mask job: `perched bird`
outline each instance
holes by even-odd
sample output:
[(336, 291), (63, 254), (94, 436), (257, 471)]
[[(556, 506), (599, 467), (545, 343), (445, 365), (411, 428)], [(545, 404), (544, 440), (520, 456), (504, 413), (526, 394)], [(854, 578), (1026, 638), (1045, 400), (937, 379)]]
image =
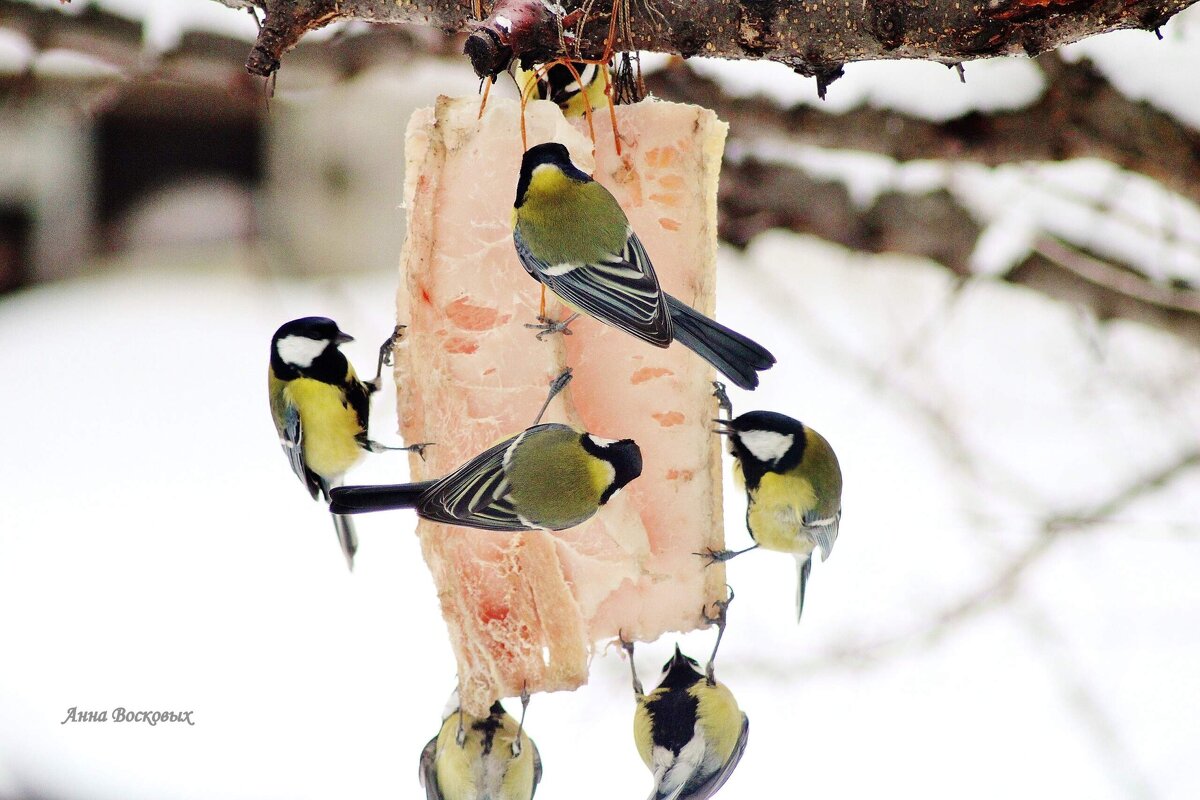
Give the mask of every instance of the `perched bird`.
[(534, 70), (525, 70), (517, 67), (514, 76), (519, 92), (535, 99), (549, 100), (557, 104), (567, 118), (584, 116), (586, 107), (594, 112), (607, 104), (604, 75), (600, 70), (608, 70), (607, 65), (572, 61), (571, 65), (579, 77), (579, 81), (564, 63), (557, 62), (545, 67), (541, 74)]
[[(338, 346), (354, 339), (339, 329), (333, 320), (322, 317), (306, 317), (288, 322), (279, 328), (272, 337), (268, 381), (271, 414), (285, 454), (293, 470), (315, 500), (318, 494), (328, 501), (331, 487), (338, 485), (344, 473), (360, 459), (364, 451), (376, 452), (387, 449), (415, 449), (420, 453), (424, 445), (402, 448), (386, 447), (368, 439), (369, 398), (379, 387), (382, 367), (390, 358), (391, 350), (402, 329), (400, 325), (380, 349), (379, 372), (372, 381), (362, 382)], [(333, 519), (339, 542), (348, 564), (352, 569), (357, 540), (351, 521), (335, 514)]]
[(836, 455), (827, 440), (813, 429), (786, 415), (767, 411), (752, 411), (728, 420), (717, 420), (718, 433), (729, 436), (735, 463), (735, 477), (747, 493), (747, 528), (755, 544), (746, 550), (709, 552), (704, 554), (714, 560), (724, 561), (758, 547), (795, 554), (798, 569), (797, 620), (802, 615), (813, 550), (819, 547), (824, 561), (830, 555), (837, 537), (841, 515), (842, 476)]
[(425, 747), (420, 758), (419, 780), (425, 790), (427, 800), (531, 800), (542, 775), (542, 765), (536, 746), (523, 729), (504, 709), (499, 700), (492, 705), (487, 717), (479, 718), (462, 711), (455, 691), (447, 708), (440, 731)]
[(506, 439), (439, 480), (393, 485), (344, 487), (332, 489), (330, 509), (335, 515), (413, 507), (420, 517), (443, 523), (495, 531), (560, 530), (576, 526), (589, 518), (619, 490), (641, 474), (642, 460), (639, 447), (631, 438), (617, 441), (602, 439), (561, 423), (537, 424)]
[[(523, 156), (513, 214), (514, 244), (525, 270), (570, 306), (657, 347), (667, 348), (674, 339), (695, 352), (742, 389), (753, 389), (758, 383), (757, 372), (771, 367), (776, 360), (764, 347), (712, 320), (662, 291), (650, 260), (612, 193), (571, 163), (567, 149), (559, 143), (546, 143), (530, 148)], [(566, 330), (578, 313), (559, 323), (543, 319), (539, 335)]]
[[(621, 640), (629, 656), (637, 707), (634, 718), (634, 736), (639, 755), (653, 774), (655, 786), (648, 800), (702, 800), (713, 796), (730, 776), (742, 757), (748, 739), (748, 718), (739, 708), (730, 690), (714, 678), (715, 647), (706, 672), (701, 672), (696, 661), (683, 654), (677, 644), (674, 656), (665, 664), (659, 685), (648, 695), (643, 694), (633, 660), (633, 643)], [(725, 602), (717, 604), (721, 611), (719, 619), (704, 618), (719, 625), (718, 646), (724, 627)]]

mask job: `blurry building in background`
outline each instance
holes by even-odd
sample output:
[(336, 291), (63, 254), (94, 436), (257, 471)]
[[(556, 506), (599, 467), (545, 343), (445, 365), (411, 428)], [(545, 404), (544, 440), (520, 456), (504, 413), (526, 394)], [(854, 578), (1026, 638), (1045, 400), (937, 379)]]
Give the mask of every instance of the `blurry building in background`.
[[(403, 235), (403, 135), (413, 109), (428, 102), (428, 82), (413, 78), (408, 35), (389, 28), (342, 29), (339, 41), (298, 47), (275, 86), (247, 76), (243, 65), (250, 39), (184, 29), (171, 51), (148, 57), (141, 22), (117, 19), (91, 6), (75, 17), (19, 3), (0, 2), (0, 292), (83, 273), (98, 255), (115, 255), (129, 250), (236, 241), (261, 244), (273, 271), (319, 273), (395, 268)], [(438, 86), (470, 92), (477, 87), (466, 65), (439, 69)]]

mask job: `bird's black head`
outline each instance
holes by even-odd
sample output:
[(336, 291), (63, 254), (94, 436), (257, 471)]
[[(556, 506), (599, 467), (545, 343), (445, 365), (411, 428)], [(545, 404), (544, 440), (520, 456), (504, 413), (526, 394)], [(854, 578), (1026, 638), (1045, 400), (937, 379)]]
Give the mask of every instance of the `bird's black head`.
[(277, 377), (286, 380), (304, 376), (335, 382), (344, 379), (346, 372), (345, 358), (337, 348), (341, 344), (353, 341), (353, 337), (341, 331), (333, 320), (323, 317), (305, 317), (285, 323), (273, 334), (271, 349), (271, 366)]
[(591, 455), (609, 462), (614, 469), (613, 481), (600, 498), (600, 505), (605, 504), (615, 493), (641, 474), (642, 470), (642, 458), (639, 446), (633, 439), (609, 440), (600, 438), (584, 432), (581, 437), (582, 447)]
[[(580, 62), (571, 62), (571, 69), (564, 63), (554, 63), (538, 81), (539, 96), (560, 105), (581, 92), (583, 87), (589, 85), (598, 75), (597, 65)], [(575, 73), (579, 75), (580, 81), (576, 80)]]
[(525, 152), (523, 156), (514, 205), (519, 208), (523, 203), (535, 170), (544, 165), (559, 169), (574, 180), (586, 182), (591, 180), (590, 176), (574, 165), (565, 146), (556, 142), (549, 142), (534, 146)]
[(673, 656), (663, 665), (662, 677), (658, 686), (670, 688), (689, 686), (704, 676), (697, 661), (683, 654), (677, 643)]
[(766, 472), (784, 472), (798, 465), (803, 457), (807, 442), (804, 426), (799, 421), (785, 415), (768, 411), (751, 411), (731, 420), (718, 420), (718, 432), (730, 436), (734, 455), (739, 459), (747, 484), (754, 488)]

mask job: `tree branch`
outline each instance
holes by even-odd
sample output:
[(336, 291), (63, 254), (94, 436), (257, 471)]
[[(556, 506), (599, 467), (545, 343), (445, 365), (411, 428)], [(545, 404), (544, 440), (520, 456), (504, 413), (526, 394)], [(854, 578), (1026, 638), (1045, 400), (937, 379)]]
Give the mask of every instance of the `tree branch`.
[[(1094, 34), (1125, 28), (1156, 29), (1196, 0), (929, 0), (920, 4), (898, 0), (865, 0), (862, 4), (829, 0), (614, 0), (618, 16), (616, 49), (780, 61), (802, 75), (816, 77), (819, 93), (840, 74), (844, 63), (871, 59), (918, 58), (953, 64), (972, 59), (1004, 55), (1035, 55)], [(486, 20), (472, 21), (473, 0), (255, 0), (267, 14), (261, 34), (246, 66), (252, 73), (266, 75), (278, 68), (281, 56), (307, 32), (339, 18), (426, 25), (448, 32), (474, 31), (469, 52), (479, 75), (496, 75), (514, 57), (599, 57), (604, 51), (611, 21), (610, 0), (562, 0), (562, 17), (549, 12), (542, 0), (496, 0)], [(233, 5), (244, 6), (244, 0), (218, 0)]]
[[(917, 193), (885, 190), (867, 207), (857, 205), (842, 182), (817, 180), (797, 167), (748, 159), (724, 161), (719, 184), (719, 231), (721, 239), (741, 248), (747, 246), (759, 233), (776, 228), (813, 235), (863, 253), (905, 253), (934, 260), (962, 278), (973, 276), (971, 256), (984, 229), (948, 190)], [(1109, 262), (1045, 235), (1038, 239), (1033, 252), (1000, 279), (1032, 288), (1060, 301), (1086, 307), (1099, 319), (1124, 318), (1161, 328), (1191, 342), (1200, 342), (1200, 292), (1193, 288), (1160, 284), (1130, 267)]]
[(934, 159), (976, 162), (990, 166), (1025, 161), (1055, 161), (1085, 157), (1102, 158), (1130, 171), (1142, 173), (1183, 196), (1200, 204), (1200, 132), (1146, 103), (1129, 99), (1086, 61), (1069, 64), (1053, 53), (1036, 60), (1046, 75), (1046, 92), (1032, 105), (1016, 110), (969, 114), (940, 123), (889, 110), (861, 107), (839, 115), (804, 106), (783, 109), (763, 97), (729, 98), (716, 83), (698, 76), (684, 63), (647, 76), (646, 83), (651, 92), (664, 99), (695, 103), (712, 109), (731, 125), (731, 138), (774, 133), (814, 146), (879, 153), (901, 162)]

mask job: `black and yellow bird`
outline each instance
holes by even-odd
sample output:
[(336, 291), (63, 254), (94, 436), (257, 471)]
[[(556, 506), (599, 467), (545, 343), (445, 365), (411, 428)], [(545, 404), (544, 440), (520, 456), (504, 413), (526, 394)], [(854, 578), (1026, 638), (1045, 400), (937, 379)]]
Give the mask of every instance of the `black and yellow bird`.
[(424, 748), (420, 760), (419, 778), (428, 800), (532, 800), (542, 775), (542, 763), (536, 746), (517, 721), (507, 713), (499, 701), (492, 704), (487, 717), (478, 718), (462, 710), (456, 692), (446, 710), (440, 731)]
[(514, 79), (520, 92), (530, 98), (548, 100), (557, 104), (567, 118), (584, 116), (587, 110), (594, 112), (607, 104), (604, 72), (608, 71), (608, 65), (572, 61), (571, 66), (575, 72), (559, 61), (536, 69), (527, 70), (517, 67), (514, 74)]
[(799, 579), (796, 600), (797, 620), (802, 615), (813, 550), (820, 548), (823, 560), (829, 556), (837, 538), (841, 516), (842, 475), (836, 454), (826, 439), (813, 429), (786, 415), (767, 411), (752, 411), (728, 420), (715, 420), (719, 426), (717, 432), (728, 436), (735, 461), (734, 476), (747, 493), (746, 525), (755, 545), (744, 550), (704, 553), (710, 559), (723, 561), (758, 547), (795, 554)]
[(537, 424), (498, 443), (439, 480), (380, 486), (348, 486), (332, 489), (330, 510), (335, 514), (351, 514), (390, 509), (414, 508), (419, 516), (437, 522), (494, 531), (560, 530), (576, 526), (594, 515), (613, 495), (642, 472), (640, 447), (631, 439), (607, 440), (559, 423)]
[(721, 613), (717, 618), (704, 618), (719, 625), (718, 639), (706, 670), (702, 672), (695, 660), (683, 654), (677, 644), (673, 657), (665, 664), (659, 685), (649, 694), (644, 694), (633, 660), (633, 643), (621, 640), (629, 656), (637, 705), (634, 718), (634, 738), (639, 754), (654, 778), (654, 788), (648, 800), (704, 800), (713, 796), (726, 782), (740, 761), (747, 743), (749, 723), (729, 689), (715, 679), (714, 661), (724, 629), (726, 608), (732, 597), (718, 604)]
[(698, 354), (739, 387), (751, 390), (759, 384), (758, 372), (772, 367), (776, 358), (761, 345), (703, 315), (662, 290), (650, 260), (621, 207), (610, 192), (571, 162), (567, 149), (559, 143), (544, 143), (531, 148), (523, 155), (513, 214), (514, 243), (520, 260), (527, 272), (577, 312), (562, 322), (543, 321), (539, 335), (565, 330), (581, 311), (662, 349), (677, 341)]
[[(332, 320), (324, 317), (305, 317), (283, 324), (272, 337), (268, 381), (271, 414), (284, 451), (293, 470), (315, 500), (319, 493), (327, 502), (331, 490), (366, 451), (375, 452), (390, 449), (413, 449), (420, 452), (424, 445), (402, 448), (387, 447), (368, 439), (370, 395), (379, 389), (383, 363), (390, 361), (391, 350), (403, 327), (399, 326), (380, 349), (378, 375), (371, 381), (363, 382), (338, 347), (354, 340)], [(358, 540), (350, 520), (334, 514), (333, 521), (344, 556), (352, 570)]]

